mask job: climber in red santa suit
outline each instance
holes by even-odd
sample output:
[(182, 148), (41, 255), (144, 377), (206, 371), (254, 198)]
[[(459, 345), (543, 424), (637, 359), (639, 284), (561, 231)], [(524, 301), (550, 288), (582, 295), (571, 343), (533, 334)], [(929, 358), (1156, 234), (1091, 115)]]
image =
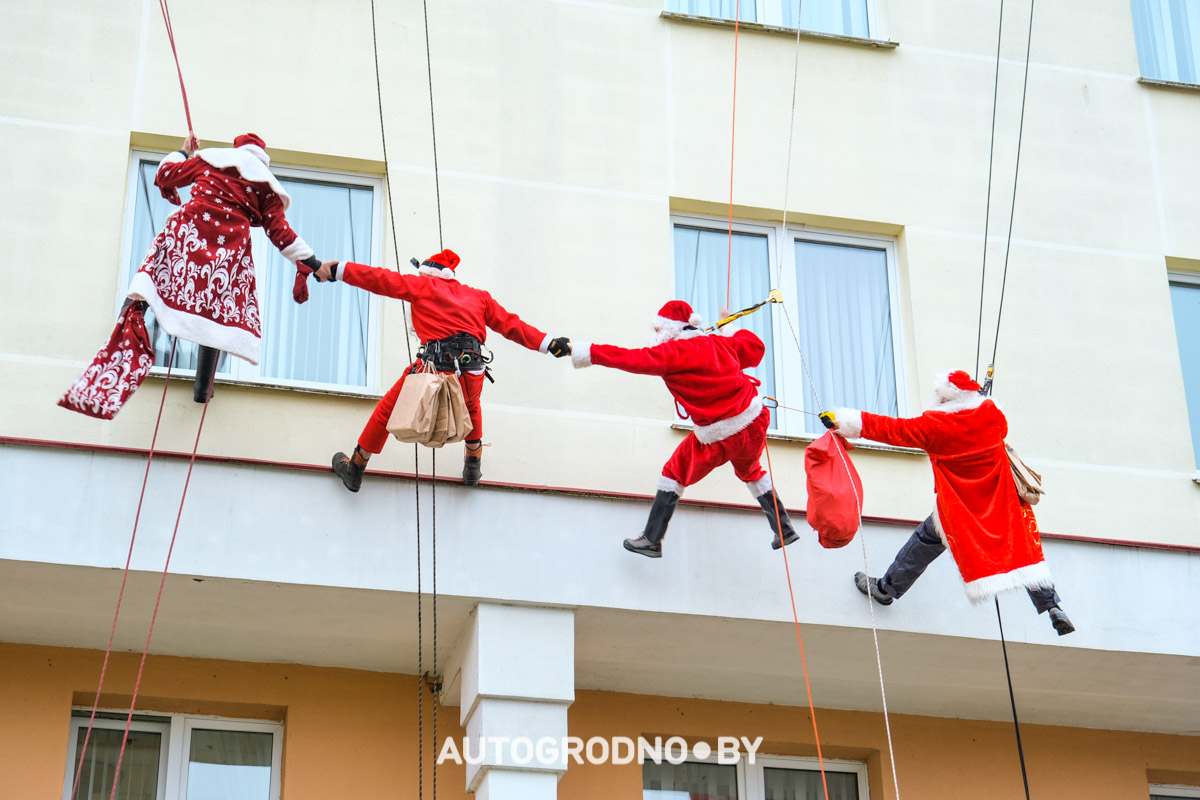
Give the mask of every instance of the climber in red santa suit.
[(884, 606), (902, 597), (933, 560), (949, 547), (960, 571), (968, 597), (975, 603), (986, 601), (1004, 590), (1025, 587), (1039, 613), (1049, 612), (1050, 621), (1059, 636), (1075, 631), (1072, 623), (1059, 606), (1060, 599), (1044, 559), (1038, 527), (1031, 506), (1019, 498), (1004, 441), (1008, 431), (1006, 418), (994, 402), (981, 394), (980, 386), (964, 371), (952, 371), (936, 378), (931, 406), (918, 418), (902, 419), (841, 408), (821, 416), (844, 438), (864, 438), (897, 446), (923, 448), (929, 455), (934, 472), (936, 501), (934, 513), (918, 526), (882, 577), (877, 579), (861, 572), (855, 574), (856, 587)]
[(457, 372), (473, 427), (465, 444), (463, 477), (465, 486), (477, 486), (481, 478), (482, 428), (480, 397), (487, 367), (482, 352), (488, 328), (527, 348), (561, 357), (569, 354), (569, 338), (552, 338), (503, 308), (489, 293), (457, 281), (458, 255), (447, 248), (418, 265), (418, 275), (410, 275), (350, 262), (324, 262), (315, 274), (319, 282), (340, 280), (375, 294), (408, 301), (412, 309), (412, 325), (421, 343), (418, 358), (379, 402), (365, 426), (351, 455), (339, 451), (333, 458), (333, 469), (349, 491), (358, 492), (369, 457), (382, 451), (389, 434), (386, 427), (406, 377), (426, 361), (442, 372)]
[(757, 393), (758, 381), (742, 370), (759, 365), (766, 349), (761, 339), (748, 330), (739, 330), (731, 335), (708, 335), (700, 328), (701, 320), (686, 301), (672, 300), (662, 307), (654, 321), (654, 345), (640, 349), (627, 349), (611, 345), (579, 343), (570, 346), (575, 368), (597, 364), (637, 374), (661, 375), (683, 416), (692, 418), (695, 425), (664, 466), (646, 527), (640, 537), (625, 539), (624, 546), (628, 551), (659, 559), (667, 527), (685, 487), (697, 483), (717, 467), (730, 461), (738, 478), (745, 482), (767, 517), (775, 536), (771, 547), (778, 549), (798, 539), (783, 504), (773, 489), (770, 478), (760, 463), (770, 419), (770, 410), (764, 407)]
[(190, 200), (170, 215), (130, 285), (118, 329), (136, 322), (137, 334), (121, 339), (118, 333), (59, 404), (96, 417), (111, 418), (144, 379), (153, 358), (141, 319), (148, 305), (166, 333), (258, 363), (261, 349), (261, 327), (249, 228), (261, 226), (284, 257), (296, 263), (298, 272), (292, 296), (299, 303), (308, 299), (304, 279), (321, 265), (310, 246), (291, 229), (284, 215), (291, 198), (271, 172), (263, 139), (249, 132), (234, 139), (234, 147), (200, 149), (193, 134), (185, 140), (182, 149), (164, 157), (154, 179), (164, 198), (179, 205), (179, 188), (192, 185)]

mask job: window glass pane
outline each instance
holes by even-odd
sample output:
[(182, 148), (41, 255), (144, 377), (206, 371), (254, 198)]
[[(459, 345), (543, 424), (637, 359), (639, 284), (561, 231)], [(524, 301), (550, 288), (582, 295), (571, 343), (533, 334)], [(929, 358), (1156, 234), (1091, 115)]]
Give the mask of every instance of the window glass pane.
[[(261, 373), (262, 377), (362, 387), (366, 387), (369, 294), (339, 282), (318, 286), (315, 279), (310, 279), (310, 300), (300, 306), (293, 301), (291, 291), (295, 276), (294, 265), (268, 244), (266, 253), (256, 253), (255, 263), (261, 277), (265, 270), (268, 292), (259, 291), (264, 317), (264, 333)], [(280, 180), (292, 199), (287, 216), (292, 227), (312, 246), (319, 258), (371, 262), (373, 193), (370, 188), (340, 184), (284, 179)]]
[(1197, 59), (1200, 52), (1200, 0), (1131, 0), (1135, 35), (1142, 77), (1191, 83), (1197, 83), (1200, 70)]
[(677, 766), (666, 762), (659, 765), (648, 759), (643, 766), (643, 800), (738, 800), (736, 765), (686, 762)]
[(1170, 287), (1176, 332), (1189, 414), (1196, 464), (1200, 469), (1200, 286), (1172, 283)]
[(782, 25), (788, 27), (797, 27), (797, 10), (801, 16), (799, 27), (805, 30), (866, 38), (870, 35), (867, 0), (802, 0), (782, 0)]
[(273, 734), (240, 731), (192, 729), (191, 736), (186, 800), (269, 800), (271, 784)]
[[(764, 768), (765, 800), (825, 800), (821, 771), (777, 768)], [(829, 791), (828, 800), (858, 800), (857, 776), (853, 773), (837, 772), (826, 770), (825, 781)]]
[(733, 20), (735, 16), (735, 9), (741, 21), (757, 21), (755, 0), (741, 0), (739, 7), (737, 0), (667, 0), (666, 10), (673, 12)]
[[(886, 250), (797, 240), (795, 244), (799, 310), (795, 320), (807, 364), (821, 402), (825, 407), (844, 406), (892, 416), (898, 414)], [(805, 429), (812, 433), (824, 433), (824, 428), (816, 417), (805, 414)]]
[[(161, 733), (131, 730), (128, 734), (124, 755), (121, 764), (121, 775), (116, 796), (119, 800), (158, 800), (160, 752), (162, 743)], [(77, 800), (109, 800), (122, 740), (123, 730), (93, 727), (79, 781)], [(87, 730), (84, 726), (77, 729), (76, 759), (73, 768), (79, 767), (78, 754), (82, 752)], [(75, 772), (70, 775), (73, 782)]]
[[(703, 318), (706, 325), (717, 321), (719, 309), (725, 305), (727, 281), (729, 285), (729, 310), (734, 311), (763, 301), (772, 287), (767, 236), (733, 233), (732, 273), (729, 268), (729, 232), (675, 225), (674, 231), (675, 273), (678, 299), (686, 300)], [(761, 381), (760, 395), (775, 396), (774, 349), (771, 322), (772, 308), (768, 306), (753, 314), (742, 318), (732, 325), (752, 331), (763, 340), (766, 350), (762, 364), (747, 371)]]

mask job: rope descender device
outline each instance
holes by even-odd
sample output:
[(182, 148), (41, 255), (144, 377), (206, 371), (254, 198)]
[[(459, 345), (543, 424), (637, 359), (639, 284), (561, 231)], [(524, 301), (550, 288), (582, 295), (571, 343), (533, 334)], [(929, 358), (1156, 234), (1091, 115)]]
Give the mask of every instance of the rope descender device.
[(783, 303), (783, 296), (780, 290), (776, 289), (772, 289), (765, 300), (749, 307), (733, 313), (705, 329), (706, 333), (719, 329), (735, 320), (748, 315), (754, 312), (760, 308), (771, 303)]
[(984, 397), (989, 397), (992, 389), (994, 370), (994, 364), (989, 364), (986, 374), (985, 380), (980, 390), (980, 394)]

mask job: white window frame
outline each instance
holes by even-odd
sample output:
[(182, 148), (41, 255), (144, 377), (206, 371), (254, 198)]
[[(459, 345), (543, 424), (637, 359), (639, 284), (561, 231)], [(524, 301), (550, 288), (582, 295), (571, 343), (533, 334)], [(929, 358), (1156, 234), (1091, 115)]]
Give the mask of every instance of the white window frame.
[[(260, 377), (257, 367), (233, 356), (228, 357), (230, 373), (217, 373), (216, 383), (305, 390), (343, 395), (378, 397), (379, 359), (378, 339), (380, 310), (379, 297), (368, 293), (367, 306), (368, 322), (366, 334), (366, 386), (359, 387), (319, 382)], [(383, 182), (380, 176), (364, 173), (316, 168), (273, 165), (270, 170), (276, 177), (355, 185), (372, 190), (372, 231), (370, 247), (369, 259), (363, 263), (380, 264), (382, 259), (383, 219)], [(121, 267), (118, 273), (115, 308), (119, 311), (125, 300), (129, 282), (127, 275), (133, 253), (133, 239), (139, 189), (139, 165), (144, 160), (159, 162), (167, 153), (161, 150), (132, 149), (128, 171), (121, 251)], [(255, 252), (262, 253), (273, 247), (260, 227), (251, 227), (251, 241)], [(183, 378), (194, 378), (195, 370), (174, 368), (170, 375)], [(269, 319), (260, 299), (263, 335), (269, 335)], [(155, 365), (149, 375), (160, 377), (167, 375), (167, 368)], [(256, 289), (261, 297), (262, 273), (256, 275)], [(350, 254), (318, 254), (319, 257), (342, 257)], [(157, 191), (157, 187), (150, 187), (151, 192)]]
[[(272, 752), (270, 800), (279, 800), (281, 791), (283, 724), (278, 722), (190, 714), (149, 712), (141, 715), (130, 724), (130, 730), (155, 731), (163, 734), (163, 744), (160, 755), (158, 800), (186, 800), (191, 735), (194, 728), (272, 734)], [(76, 707), (72, 709), (67, 759), (67, 772), (64, 782), (63, 800), (71, 800), (76, 761), (78, 730), (86, 729), (91, 711), (90, 707)], [(99, 711), (92, 728), (124, 729), (127, 710), (111, 709)]]
[[(797, 31), (797, 27), (784, 25), (782, 14), (783, 0), (745, 0), (745, 2), (753, 2), (755, 7), (756, 21), (752, 23), (766, 26)], [(826, 35), (840, 36), (850, 39), (880, 39), (877, 6), (878, 0), (866, 0), (868, 29), (865, 36), (846, 34), (828, 34)], [(702, 15), (709, 19), (719, 19), (733, 22), (733, 17), (710, 17)], [(670, 0), (663, 0), (663, 7), (670, 13), (678, 13), (666, 8)], [(801, 28), (800, 30), (821, 34), (825, 32)]]
[[(762, 800), (765, 796), (765, 783), (764, 768), (798, 769), (820, 772), (822, 762), (816, 758), (756, 754), (753, 764), (749, 763), (748, 755), (739, 752), (738, 762), (725, 766), (735, 766), (739, 800)], [(870, 800), (867, 764), (863, 762), (834, 759), (824, 759), (825, 772), (854, 773), (856, 777), (859, 800)], [(703, 763), (720, 763), (715, 745), (707, 757), (701, 758), (694, 754), (691, 744), (685, 753), (684, 762)], [(1192, 795), (1180, 795), (1187, 798)]]
[[(908, 416), (909, 408), (906, 380), (904, 324), (902, 317), (896, 239), (890, 236), (844, 231), (791, 223), (785, 229), (782, 223), (735, 221), (733, 232), (767, 236), (768, 268), (772, 286), (781, 290), (793, 322), (799, 324), (793, 309), (798, 296), (794, 241), (798, 239), (826, 244), (862, 247), (884, 251), (886, 258), (893, 355), (894, 378), (896, 383), (897, 416)], [(786, 321), (781, 313), (772, 315), (772, 334), (775, 345), (775, 390), (777, 398), (786, 405), (808, 411), (816, 411), (812, 395)], [(676, 225), (698, 227), (721, 232), (729, 231), (729, 221), (714, 216), (686, 213), (673, 213), (669, 216), (672, 275), (672, 296), (677, 296), (678, 289), (675, 272), (674, 229)], [(817, 438), (798, 424), (785, 422), (788, 415), (776, 414), (773, 418), (771, 431), (775, 434), (804, 439)], [(838, 398), (821, 398), (832, 409)], [(784, 369), (785, 358), (794, 361), (794, 368)], [(773, 286), (780, 275), (780, 286)], [(782, 261), (782, 272), (777, 266)]]
[(1179, 798), (1200, 798), (1200, 787), (1180, 785), (1171, 785), (1149, 784), (1149, 794), (1155, 796)]

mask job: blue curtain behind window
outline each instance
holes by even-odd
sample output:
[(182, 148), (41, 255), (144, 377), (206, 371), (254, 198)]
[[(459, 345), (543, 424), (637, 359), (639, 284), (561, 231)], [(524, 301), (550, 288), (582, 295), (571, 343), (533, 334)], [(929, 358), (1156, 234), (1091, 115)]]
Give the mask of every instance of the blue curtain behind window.
[(1200, 286), (1172, 283), (1170, 289), (1180, 358), (1191, 428), (1196, 464), (1200, 469)]
[(667, 0), (666, 10), (679, 13), (733, 20), (736, 8), (740, 20), (752, 22), (757, 21), (755, 0), (741, 0), (739, 8), (735, 0)]
[[(706, 325), (717, 322), (719, 309), (725, 304), (729, 257), (728, 232), (675, 225), (674, 243), (677, 298), (687, 301), (703, 318)], [(730, 276), (730, 311), (735, 311), (764, 300), (771, 287), (767, 236), (735, 233), (733, 239), (732, 272)], [(760, 366), (748, 371), (762, 382), (759, 393), (768, 396), (775, 396), (774, 349), (770, 314), (773, 307), (769, 306), (732, 324), (754, 332), (765, 342), (766, 353)]]
[(1140, 71), (1143, 77), (1197, 84), (1200, 67), (1197, 62), (1197, 55), (1200, 51), (1200, 0), (1131, 0)]
[[(867, 4), (868, 0), (804, 0), (802, 4), (799, 0), (783, 0), (782, 12), (783, 16), (782, 25), (786, 27), (800, 27), (805, 30), (866, 38), (870, 36)], [(797, 26), (797, 9), (800, 9), (801, 19)]]
[[(879, 249), (797, 240), (795, 244), (799, 310), (796, 324), (806, 360), (821, 401), (827, 409), (840, 406), (895, 416), (897, 412), (897, 402), (886, 251)], [(805, 415), (805, 427), (810, 432), (821, 433), (824, 429), (815, 417)], [(805, 397), (806, 408), (812, 401), (811, 397)]]

